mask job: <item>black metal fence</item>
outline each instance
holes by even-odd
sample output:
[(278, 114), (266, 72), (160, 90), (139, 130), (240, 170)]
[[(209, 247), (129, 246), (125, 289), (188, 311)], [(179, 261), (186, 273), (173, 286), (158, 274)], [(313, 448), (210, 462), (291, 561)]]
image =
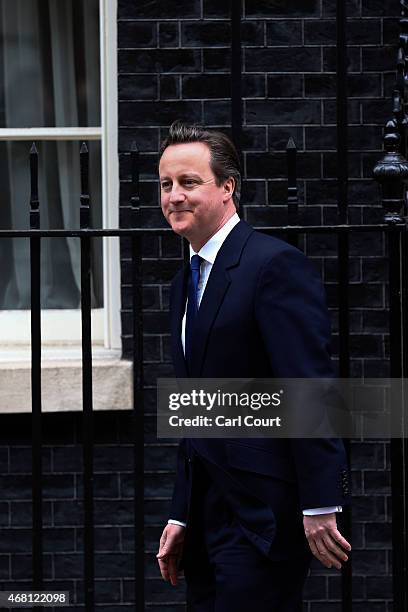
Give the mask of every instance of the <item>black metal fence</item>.
[[(142, 270), (141, 238), (149, 234), (165, 234), (171, 230), (143, 229), (140, 223), (138, 152), (133, 146), (131, 154), (133, 229), (89, 229), (90, 205), (88, 186), (88, 151), (84, 143), (80, 151), (81, 177), (80, 230), (41, 230), (38, 194), (38, 154), (34, 144), (30, 152), (31, 186), (30, 209), (30, 230), (0, 230), (0, 239), (24, 237), (29, 239), (31, 263), (32, 459), (33, 538), (32, 543), (33, 589), (41, 589), (43, 580), (42, 472), (41, 349), (40, 250), (42, 239), (62, 236), (77, 238), (81, 245), (81, 285), (83, 396), (84, 533), (84, 558), (85, 610), (92, 612), (94, 606), (93, 448), (92, 348), (91, 331), (91, 240), (97, 237), (127, 237), (132, 243), (134, 430), (135, 589), (135, 609), (141, 612), (145, 607), (144, 584), (144, 537), (143, 528), (144, 466)], [(390, 365), (390, 377), (399, 378), (408, 376), (408, 283), (406, 205), (406, 191), (404, 181), (408, 179), (406, 119), (405, 110), (405, 58), (408, 53), (408, 20), (404, 17), (407, 9), (403, 1), (401, 47), (398, 57), (396, 88), (393, 95), (393, 118), (386, 126), (384, 156), (373, 171), (382, 188), (383, 223), (355, 226), (348, 223), (347, 115), (346, 21), (345, 2), (337, 1), (337, 97), (338, 171), (338, 224), (324, 226), (302, 226), (298, 224), (299, 214), (296, 173), (296, 146), (293, 140), (289, 140), (287, 151), (288, 169), (288, 225), (261, 227), (261, 231), (283, 235), (293, 244), (298, 245), (300, 235), (329, 234), (337, 236), (338, 257), (339, 373), (342, 378), (350, 376), (349, 261), (349, 238), (352, 233), (382, 232), (388, 241)], [(391, 440), (393, 579), (394, 610), (408, 610), (408, 441), (401, 431), (401, 439)], [(241, 75), (240, 2), (232, 2), (231, 125), (236, 145), (240, 146), (242, 125), (241, 100)], [(342, 571), (342, 611), (347, 612), (353, 609), (352, 558)], [(346, 539), (351, 539), (351, 513), (346, 509), (343, 519)]]

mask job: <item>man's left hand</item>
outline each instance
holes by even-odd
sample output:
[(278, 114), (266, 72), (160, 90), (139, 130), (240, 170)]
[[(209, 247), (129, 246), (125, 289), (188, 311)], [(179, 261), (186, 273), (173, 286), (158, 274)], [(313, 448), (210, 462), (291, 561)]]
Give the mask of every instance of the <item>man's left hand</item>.
[(329, 513), (310, 516), (304, 516), (303, 521), (305, 533), (310, 548), (314, 556), (324, 565), (329, 568), (334, 567), (341, 570), (341, 561), (348, 561), (348, 556), (345, 551), (351, 551), (351, 545), (341, 534), (337, 528), (336, 513)]

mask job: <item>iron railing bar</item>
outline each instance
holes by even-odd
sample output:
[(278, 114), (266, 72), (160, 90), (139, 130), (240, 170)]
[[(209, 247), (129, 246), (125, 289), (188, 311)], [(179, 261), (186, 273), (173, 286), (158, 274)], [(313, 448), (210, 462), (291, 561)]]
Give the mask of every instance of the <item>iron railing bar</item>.
[[(134, 525), (135, 535), (134, 539), (135, 551), (135, 612), (143, 612), (145, 608), (145, 597), (144, 580), (145, 576), (144, 549), (145, 544), (144, 539), (144, 404), (143, 389), (144, 381), (143, 358), (143, 286), (142, 263), (142, 249), (141, 240), (143, 234), (133, 233), (131, 239), (132, 272), (133, 354), (133, 407), (134, 471)], [(139, 175), (138, 152), (134, 144), (131, 153), (131, 160), (133, 193), (131, 200), (134, 227), (140, 228), (141, 222), (139, 188)]]
[[(347, 63), (347, 8), (344, 0), (337, 0), (336, 17), (337, 42), (336, 47), (336, 92), (337, 106), (336, 110), (337, 120), (337, 170), (338, 216), (339, 224), (346, 224), (348, 220), (348, 120)], [(349, 302), (349, 233), (338, 233), (338, 260), (339, 264), (338, 277), (339, 333), (339, 376), (347, 379), (350, 375), (350, 337)], [(351, 612), (353, 604), (352, 585), (352, 555), (349, 555), (349, 561), (342, 566), (342, 581), (341, 585), (342, 599), (341, 612)], [(350, 507), (344, 507), (342, 515), (342, 524), (345, 538), (351, 543), (352, 528)], [(344, 440), (347, 458), (350, 465), (350, 439)]]
[[(30, 237), (30, 274), (31, 296), (31, 369), (32, 417), (32, 552), (33, 590), (41, 590), (43, 582), (43, 551), (42, 486), (42, 421), (41, 398), (41, 238), (37, 235)], [(30, 151), (30, 228), (37, 230), (40, 226), (40, 216), (38, 194), (38, 153), (34, 143)]]
[[(50, 238), (55, 237), (110, 237), (131, 236), (135, 234), (150, 235), (163, 235), (172, 233), (171, 228), (165, 228), (158, 230), (154, 228), (125, 228), (123, 229), (99, 229), (69, 230), (65, 229), (57, 230), (0, 230), (0, 238), (17, 238), (44, 237)], [(400, 232), (406, 228), (405, 222), (392, 225), (385, 223), (380, 224), (354, 225), (348, 225), (300, 226), (285, 225), (283, 226), (254, 226), (254, 229), (266, 233), (270, 232), (285, 233), (302, 233), (306, 234), (311, 233), (347, 233), (350, 231), (361, 232), (365, 233), (375, 231), (382, 231), (389, 232), (399, 228)]]
[(242, 0), (230, 0), (231, 30), (231, 121), (232, 137), (235, 145), (241, 157), (242, 137), (242, 57), (241, 34), (241, 26)]
[[(92, 368), (91, 302), (91, 245), (90, 236), (84, 232), (81, 237), (80, 245), (81, 249), (81, 313), (82, 335), (82, 390), (83, 412), (83, 449), (84, 517), (84, 601), (87, 612), (94, 612), (94, 580), (95, 576), (94, 561), (94, 511), (93, 488), (93, 447), (94, 443), (93, 426)], [(82, 228), (89, 228), (90, 213), (88, 183), (89, 153), (83, 142), (80, 154), (81, 172), (80, 223)]]
[[(393, 578), (393, 598), (395, 610), (408, 610), (407, 593), (408, 586), (404, 579), (407, 561), (405, 557), (406, 549), (404, 527), (405, 520), (404, 513), (405, 502), (404, 487), (405, 482), (404, 465), (404, 459), (405, 443), (403, 438), (393, 438), (390, 443), (391, 449), (391, 476), (392, 498), (392, 556)], [(402, 374), (401, 299), (401, 263), (400, 258), (401, 236), (398, 232), (394, 236), (390, 232), (388, 241), (389, 257), (389, 303), (390, 359), (390, 377), (395, 378), (400, 378)], [(396, 404), (393, 408), (396, 418), (402, 418), (403, 414), (396, 411), (403, 408)]]

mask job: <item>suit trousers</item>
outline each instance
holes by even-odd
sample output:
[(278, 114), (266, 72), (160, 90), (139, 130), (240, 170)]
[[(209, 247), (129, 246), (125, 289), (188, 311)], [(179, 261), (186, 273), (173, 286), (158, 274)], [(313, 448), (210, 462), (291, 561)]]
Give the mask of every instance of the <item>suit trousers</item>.
[(283, 561), (273, 561), (264, 555), (245, 537), (231, 509), (223, 498), (222, 493), (211, 480), (202, 462), (195, 460), (191, 509), (188, 531), (186, 535), (186, 552), (184, 562), (184, 569), (187, 585), (187, 612), (290, 612), (302, 612), (302, 591), (311, 560), (311, 555), (294, 556)]

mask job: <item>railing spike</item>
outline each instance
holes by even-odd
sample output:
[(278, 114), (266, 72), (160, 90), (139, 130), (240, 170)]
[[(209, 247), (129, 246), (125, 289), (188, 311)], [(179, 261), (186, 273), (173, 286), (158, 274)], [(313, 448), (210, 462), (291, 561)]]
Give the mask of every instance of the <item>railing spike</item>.
[(30, 229), (40, 229), (40, 216), (38, 192), (38, 151), (34, 141), (31, 147), (29, 155), (30, 163)]
[(80, 207), (80, 226), (82, 230), (90, 227), (90, 200), (88, 184), (89, 186), (89, 151), (85, 142), (82, 142), (80, 149), (80, 168), (81, 184)]

